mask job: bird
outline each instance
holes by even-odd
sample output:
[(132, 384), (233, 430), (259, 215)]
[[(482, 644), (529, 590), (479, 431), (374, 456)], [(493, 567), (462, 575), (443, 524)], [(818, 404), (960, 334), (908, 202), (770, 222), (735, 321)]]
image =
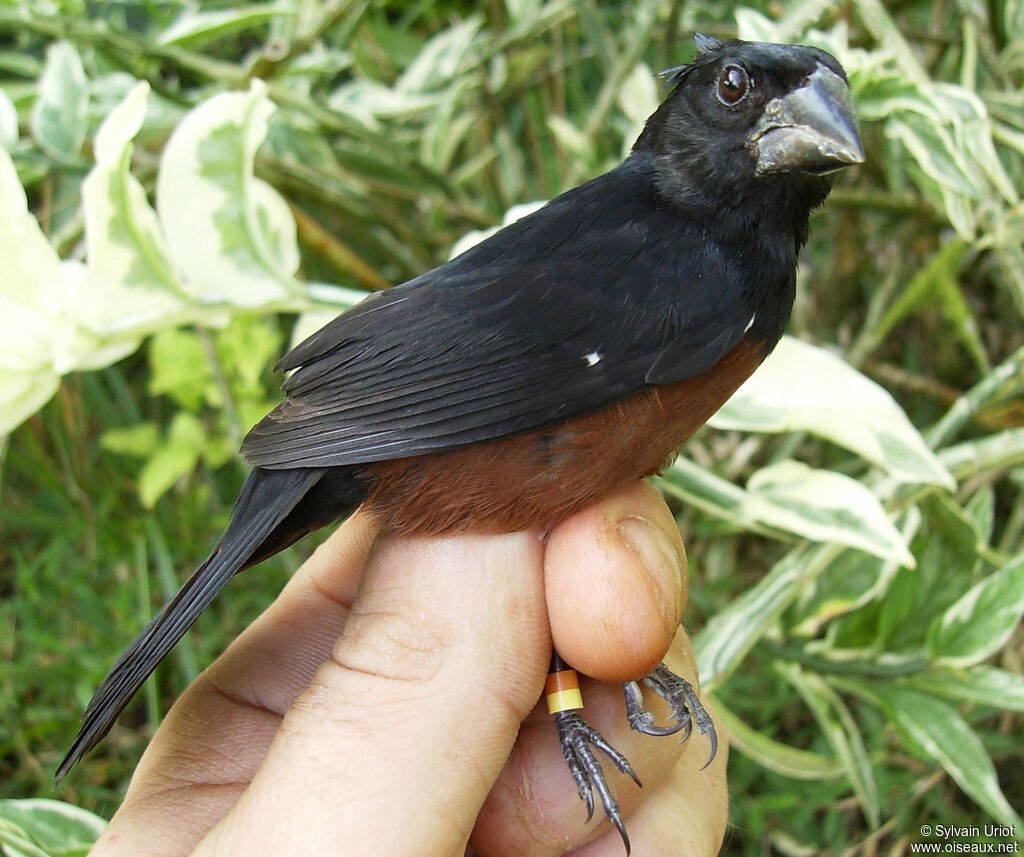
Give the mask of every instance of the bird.
[[(232, 576), (362, 507), (389, 532), (428, 535), (461, 531), (485, 533), (544, 531), (629, 482), (657, 473), (770, 353), (782, 335), (794, 302), (798, 253), (808, 238), (809, 214), (827, 199), (835, 171), (864, 161), (845, 72), (836, 57), (816, 47), (715, 39), (697, 33), (694, 60), (665, 73), (670, 89), (621, 164), (559, 196), (446, 263), (395, 287), (369, 295), (290, 351), (275, 368), (286, 373), (283, 401), (247, 434), (240, 452), (251, 466), (225, 531), (212, 553), (115, 662), (84, 712), (82, 727), (56, 772), (58, 781), (101, 740), (148, 677)], [(593, 752), (599, 751), (636, 780), (630, 764), (579, 715), (571, 668), (553, 653), (549, 700), (565, 758), (591, 817), (594, 788), (629, 851), (625, 826)], [(716, 748), (714, 725), (690, 684), (661, 665), (641, 682), (668, 701), (676, 722), (659, 727), (645, 710), (638, 681), (624, 685), (630, 725), (651, 735), (697, 727)]]

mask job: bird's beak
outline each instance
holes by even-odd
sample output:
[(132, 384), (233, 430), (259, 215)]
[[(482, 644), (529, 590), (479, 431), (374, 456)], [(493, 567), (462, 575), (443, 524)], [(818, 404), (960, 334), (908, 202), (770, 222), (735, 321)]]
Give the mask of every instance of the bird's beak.
[(850, 165), (863, 163), (864, 155), (856, 128), (848, 84), (830, 69), (820, 63), (800, 88), (768, 102), (750, 140), (757, 160), (755, 173), (762, 175), (770, 173), (791, 172), (824, 175)]

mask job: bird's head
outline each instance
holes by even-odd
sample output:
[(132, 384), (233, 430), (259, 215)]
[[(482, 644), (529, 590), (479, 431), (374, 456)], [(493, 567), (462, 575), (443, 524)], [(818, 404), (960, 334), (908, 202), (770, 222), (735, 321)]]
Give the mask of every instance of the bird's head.
[(831, 186), (830, 173), (864, 160), (851, 105), (849, 87), (844, 70), (831, 54), (814, 47), (735, 41), (722, 42), (698, 34), (695, 39), (699, 54), (692, 63), (664, 73), (675, 86), (666, 100), (648, 120), (633, 149), (635, 154), (653, 156), (659, 188), (665, 195), (680, 202), (741, 205), (755, 195), (768, 199), (780, 193), (807, 201), (809, 209), (823, 200)]

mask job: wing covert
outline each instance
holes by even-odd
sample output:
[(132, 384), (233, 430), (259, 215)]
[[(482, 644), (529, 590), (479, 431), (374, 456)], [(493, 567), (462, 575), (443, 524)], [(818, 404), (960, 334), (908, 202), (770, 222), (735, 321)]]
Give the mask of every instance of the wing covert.
[(636, 215), (651, 208), (640, 196), (647, 186), (618, 193), (628, 204), (613, 210), (587, 201), (622, 168), (564, 195), (447, 264), (397, 287), (371, 296), (298, 345), (278, 366), (296, 371), (282, 385), (287, 398), (248, 434), (242, 450), (249, 463), (267, 468), (338, 466), (424, 454), (538, 428), (600, 409), (675, 375), (700, 374), (740, 338), (751, 313), (726, 264), (701, 241), (699, 226)]

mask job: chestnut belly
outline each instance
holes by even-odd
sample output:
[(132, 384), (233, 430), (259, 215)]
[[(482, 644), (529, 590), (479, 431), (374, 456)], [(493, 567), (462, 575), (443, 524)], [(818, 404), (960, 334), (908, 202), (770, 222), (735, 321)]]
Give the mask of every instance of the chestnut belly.
[(707, 372), (695, 378), (652, 388), (583, 417), (535, 431), (437, 453), (368, 464), (362, 475), (372, 486), (366, 506), (388, 530), (426, 535), (452, 531), (503, 532), (547, 529), (625, 484), (658, 472), (670, 462), (680, 444), (705, 423), (765, 358), (764, 346), (744, 340)]

